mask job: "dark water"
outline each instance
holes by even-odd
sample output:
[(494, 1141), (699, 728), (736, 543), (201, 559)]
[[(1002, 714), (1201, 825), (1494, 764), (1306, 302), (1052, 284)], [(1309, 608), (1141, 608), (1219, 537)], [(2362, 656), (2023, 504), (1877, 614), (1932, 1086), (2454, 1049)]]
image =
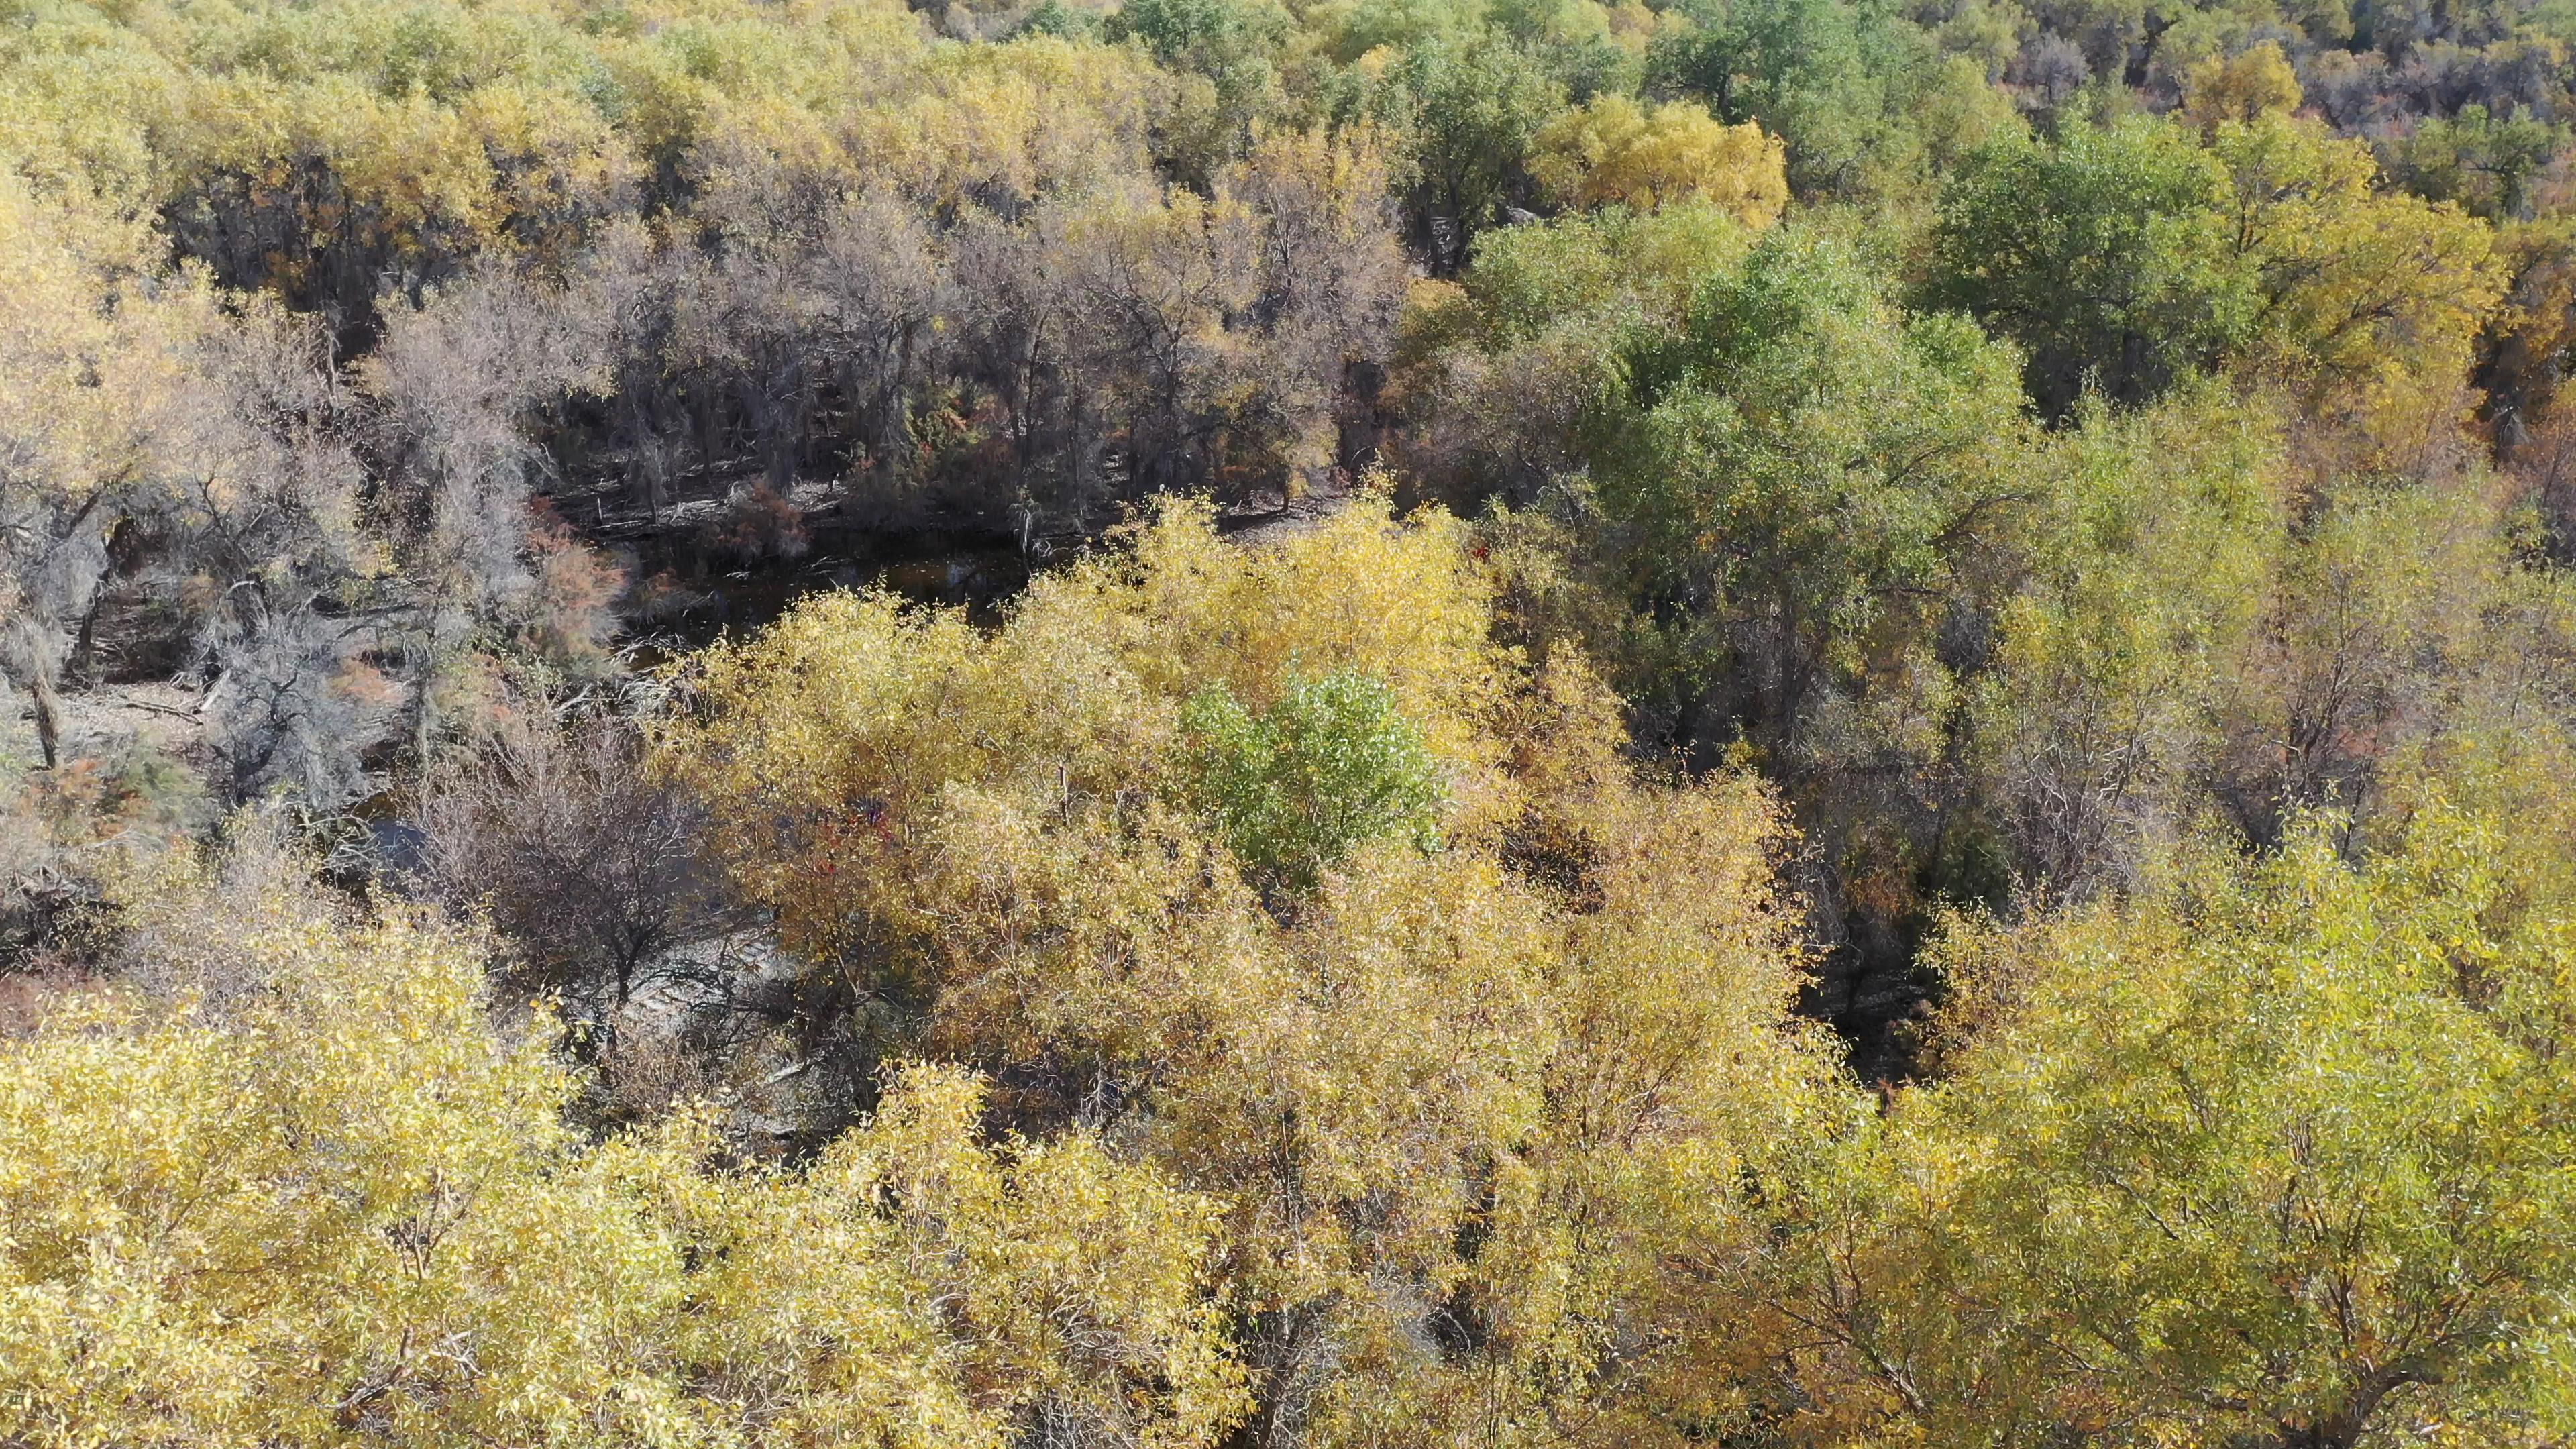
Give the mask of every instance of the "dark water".
[(629, 601), (633, 633), (652, 636), (674, 651), (702, 646), (721, 637), (751, 633), (775, 620), (802, 598), (837, 589), (883, 588), (923, 604), (961, 606), (984, 618), (1022, 591), (1042, 563), (1011, 546), (976, 540), (906, 537), (881, 539), (859, 536), (818, 541), (814, 551), (794, 559), (696, 561), (696, 567), (642, 567)]

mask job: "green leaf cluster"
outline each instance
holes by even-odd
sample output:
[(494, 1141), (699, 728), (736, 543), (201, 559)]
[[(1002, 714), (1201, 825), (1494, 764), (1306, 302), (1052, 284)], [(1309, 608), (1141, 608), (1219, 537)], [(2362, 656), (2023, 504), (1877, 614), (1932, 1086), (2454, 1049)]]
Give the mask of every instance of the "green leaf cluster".
[(1437, 811), (1444, 795), (1436, 762), (1386, 684), (1365, 676), (1339, 673), (1293, 683), (1265, 710), (1255, 715), (1220, 684), (1188, 700), (1179, 717), (1192, 773), (1191, 792), (1249, 872), (1293, 890), (1312, 889), (1322, 873), (1367, 840), (1397, 835), (1426, 850), (1438, 846)]

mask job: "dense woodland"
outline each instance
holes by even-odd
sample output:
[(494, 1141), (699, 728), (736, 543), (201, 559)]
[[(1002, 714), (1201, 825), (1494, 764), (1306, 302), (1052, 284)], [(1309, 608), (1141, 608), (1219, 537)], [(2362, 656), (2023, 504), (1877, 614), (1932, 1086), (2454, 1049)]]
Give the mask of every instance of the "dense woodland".
[(0, 1445), (26, 1449), (402, 1444), (1236, 1449), (1704, 1445), (1742, 1449), (2563, 1449), (2576, 1444), (2576, 392), (2576, 11), (2557, 0), (959, 0), (0, 0)]

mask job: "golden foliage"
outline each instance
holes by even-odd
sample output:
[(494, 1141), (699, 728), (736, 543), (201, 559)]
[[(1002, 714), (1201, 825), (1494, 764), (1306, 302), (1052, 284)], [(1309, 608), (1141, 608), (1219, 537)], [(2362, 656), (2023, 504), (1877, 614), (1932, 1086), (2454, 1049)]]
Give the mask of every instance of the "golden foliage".
[(2425, 1423), (2428, 1444), (2538, 1444), (2566, 1430), (2572, 1406), (2551, 1362), (2569, 1327), (2556, 1299), (2571, 1269), (2563, 1056), (2555, 1049), (2572, 958), (2565, 930), (2512, 930), (2496, 824), (2431, 798), (2380, 858), (2358, 869), (2337, 861), (2325, 821), (2301, 826), (2278, 855), (2252, 864), (2196, 853), (2134, 909), (2092, 911), (2016, 933), (1970, 932), (1947, 948), (1989, 1020), (1945, 1084), (1909, 1095), (1894, 1123), (1887, 1311), (1930, 1326), (1935, 1302), (1964, 1306), (1956, 1332), (1910, 1330), (1886, 1350), (1920, 1400), (1912, 1412), (1933, 1441), (1964, 1442), (2015, 1424), (2093, 1424), (2117, 1414), (2147, 1443), (2319, 1434), (2357, 1440), (2370, 1420)]
[(1569, 205), (1589, 207), (1616, 203), (1651, 212), (1672, 201), (1695, 200), (1725, 209), (1751, 227), (1765, 227), (1777, 218), (1788, 199), (1783, 143), (1750, 122), (1728, 127), (1694, 102), (1672, 102), (1647, 106), (1611, 93), (1560, 115), (1537, 134), (1531, 173), (1553, 194)]
[(2507, 278), (2492, 229), (2457, 206), (2378, 189), (2379, 168), (2366, 142), (2332, 137), (2318, 124), (2269, 113), (2250, 122), (2220, 122), (2212, 144), (2233, 179), (2228, 225), (2235, 250), (2253, 266), (2259, 302), (2249, 360), (2267, 374), (2300, 385), (2320, 411), (2352, 417), (2394, 448), (2451, 429), (2461, 410), (2460, 390), (2484, 327), (2504, 293)]
[(0, 271), (9, 281), (0, 291), (0, 448), (7, 448), (12, 470), (43, 481), (75, 501), (105, 482), (146, 468), (157, 425), (169, 422), (169, 396), (184, 364), (179, 354), (203, 324), (206, 298), (183, 282), (155, 288), (139, 270), (142, 238), (75, 204), (39, 196), (18, 174), (0, 166)]
[(1211, 1206), (1077, 1133), (1044, 1145), (976, 1142), (984, 1088), (954, 1069), (919, 1067), (894, 1077), (877, 1116), (800, 1169), (721, 1166), (709, 1121), (685, 1112), (653, 1131), (590, 1147), (562, 1123), (571, 1078), (550, 1056), (544, 1016), (496, 1034), (482, 995), (485, 939), (404, 916), (338, 917), (321, 908), (302, 873), (246, 850), (218, 873), (177, 868), (137, 884), (131, 974), (175, 986), (175, 1005), (111, 993), (74, 997), (0, 1052), (0, 1431), (30, 1445), (408, 1442), (994, 1445), (1035, 1417), (1085, 1424), (1121, 1443), (1207, 1444), (1241, 1407), (1205, 1287)]
[[(931, 1049), (1000, 1072), (1023, 1119), (1064, 1121), (1113, 1103), (1129, 1115), (1121, 1137), (1183, 1182), (1226, 1199), (1229, 1274), (1253, 1329), (1246, 1353), (1280, 1374), (1327, 1354), (1339, 1371), (1297, 1393), (1319, 1436), (1339, 1443), (1416, 1442), (1423, 1426), (1517, 1442), (1618, 1442), (1648, 1427), (1620, 1388), (1628, 1359), (1657, 1351), (1630, 1318), (1656, 1312), (1657, 1255), (1722, 1224), (1740, 1162), (1777, 1151), (1830, 1073), (1788, 1011), (1799, 959), (1768, 868), (1775, 810), (1749, 781), (1654, 786), (1620, 756), (1616, 706), (1567, 647), (1539, 671), (1488, 641), (1488, 583), (1455, 524), (1436, 514), (1401, 526), (1368, 498), (1308, 534), (1252, 551), (1222, 542), (1200, 509), (1175, 505), (1116, 553), (1039, 582), (995, 631), (878, 596), (835, 596), (802, 607), (757, 641), (715, 649), (688, 676), (698, 708), (664, 740), (664, 764), (714, 802), (742, 884), (865, 990), (918, 1005)], [(1308, 897), (1257, 896), (1179, 785), (1181, 705), (1208, 680), (1255, 708), (1328, 672), (1383, 680), (1449, 780), (1443, 848), (1386, 839), (1364, 847)], [(1534, 1415), (1583, 1402), (1598, 1427), (1545, 1429)], [(1442, 1323), (1475, 1337), (1463, 1351), (1438, 1348)]]
[(2231, 57), (2211, 57), (2191, 67), (2183, 79), (2185, 117), (2210, 134), (2223, 122), (2249, 123), (2269, 115), (2286, 115), (2298, 110), (2303, 96), (2294, 72), (2277, 42), (2265, 41)]

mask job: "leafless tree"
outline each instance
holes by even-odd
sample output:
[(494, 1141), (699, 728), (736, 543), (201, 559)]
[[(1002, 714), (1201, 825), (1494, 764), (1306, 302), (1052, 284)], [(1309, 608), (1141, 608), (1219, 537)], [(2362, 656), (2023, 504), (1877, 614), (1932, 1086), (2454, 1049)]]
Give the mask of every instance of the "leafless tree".
[(608, 715), (582, 712), (560, 722), (541, 709), (494, 734), (481, 748), (433, 767), (421, 787), (417, 822), (423, 835), (421, 869), (430, 894), (454, 909), (488, 908), (494, 921), (524, 952), (523, 987), (560, 993), (577, 1016), (599, 1024), (672, 971), (670, 949), (730, 925), (721, 876), (700, 851), (699, 812), (682, 793), (650, 776), (633, 722)]

